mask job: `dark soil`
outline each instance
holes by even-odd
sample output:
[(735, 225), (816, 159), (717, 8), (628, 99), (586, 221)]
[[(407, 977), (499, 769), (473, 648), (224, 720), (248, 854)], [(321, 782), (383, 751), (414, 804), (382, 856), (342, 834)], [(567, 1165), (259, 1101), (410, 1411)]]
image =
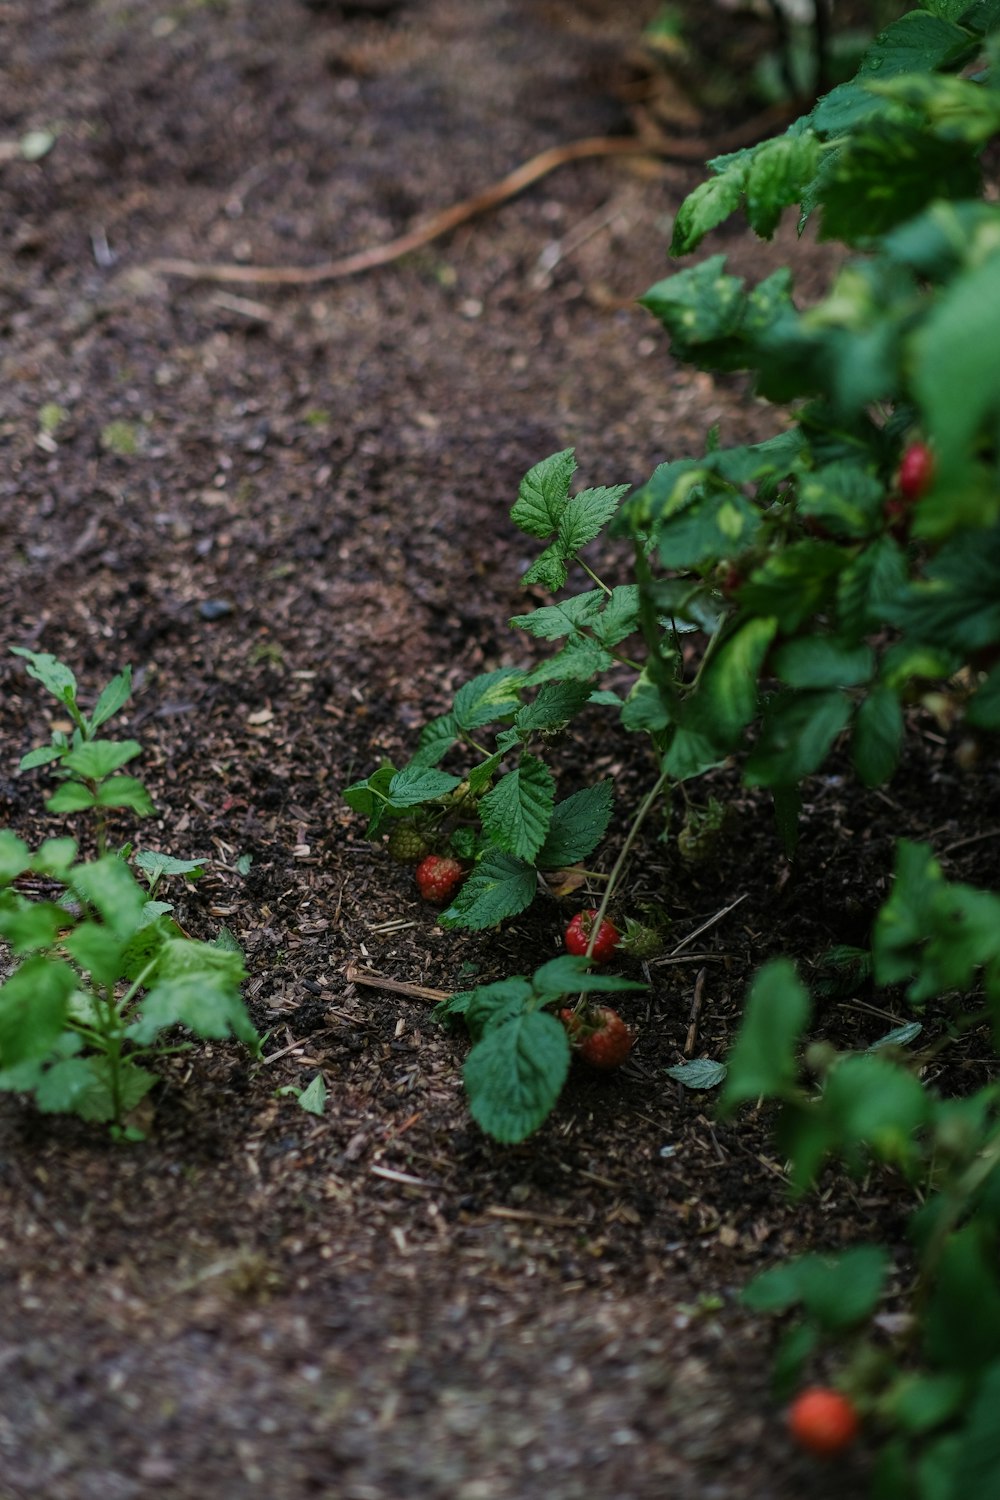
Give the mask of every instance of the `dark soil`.
[[(811, 967), (832, 942), (863, 943), (889, 877), (894, 836), (930, 837), (956, 877), (997, 881), (997, 840), (968, 841), (999, 822), (1000, 790), (993, 769), (958, 770), (947, 731), (917, 717), (904, 770), (887, 793), (861, 793), (844, 764), (809, 788), (799, 859), (784, 860), (767, 806), (721, 771), (707, 787), (735, 807), (724, 844), (695, 869), (651, 828), (633, 863), (629, 898), (665, 907), (678, 942), (741, 897), (740, 904), (671, 962), (650, 965), (648, 994), (622, 1005), (640, 1038), (625, 1072), (599, 1081), (574, 1076), (549, 1124), (519, 1148), (496, 1146), (469, 1121), (460, 1082), (465, 1039), (429, 1023), (427, 1002), (346, 981), (352, 963), (399, 982), (452, 990), (530, 967), (555, 952), (567, 912), (548, 902), (487, 935), (444, 933), (402, 869), (370, 845), (339, 793), (383, 758), (406, 759), (420, 727), (472, 673), (530, 659), (531, 643), (507, 630), (528, 555), (507, 517), (521, 474), (545, 454), (575, 444), (583, 483), (640, 482), (661, 459), (699, 450), (715, 421), (727, 443), (765, 435), (775, 421), (736, 378), (715, 381), (671, 364), (662, 335), (632, 299), (666, 271), (670, 215), (698, 170), (616, 161), (580, 161), (422, 252), (367, 277), (295, 291), (186, 283), (149, 270), (159, 256), (303, 266), (382, 241), (493, 181), (545, 146), (631, 127), (617, 84), (643, 6), (495, 0), (304, 6), (297, 0), (8, 0), (0, 5), (0, 141), (51, 129), (57, 144), (38, 162), (0, 158), (0, 600), (7, 643), (57, 653), (93, 693), (127, 661), (137, 673), (126, 726), (146, 747), (142, 770), (160, 812), (141, 842), (208, 863), (207, 878), (175, 896), (185, 928), (207, 938), (227, 924), (247, 952), (249, 1007), (267, 1039), (263, 1065), (234, 1045), (203, 1045), (165, 1067), (148, 1141), (128, 1148), (8, 1097), (2, 1107), (0, 1495), (55, 1500), (336, 1496), (340, 1500), (662, 1500), (849, 1495), (863, 1488), (864, 1455), (829, 1471), (792, 1452), (769, 1387), (771, 1329), (740, 1311), (738, 1289), (775, 1258), (880, 1235), (899, 1247), (909, 1197), (893, 1179), (828, 1179), (805, 1204), (791, 1205), (763, 1116), (717, 1125), (709, 1096), (686, 1093), (663, 1073), (684, 1054), (697, 975), (706, 972), (694, 1055), (724, 1057), (752, 969), (780, 951)], [(0, 820), (32, 840), (57, 826), (40, 816), (42, 775), (13, 776), (18, 755), (47, 738), (53, 718), (43, 694), (13, 657), (0, 658), (4, 748)], [(605, 867), (650, 776), (645, 750), (597, 714), (552, 752), (565, 790), (613, 773), (621, 789)], [(758, 277), (791, 255), (805, 295), (823, 285), (831, 258), (786, 232), (766, 247), (733, 226), (716, 237), (741, 272)], [(906, 1016), (884, 997), (858, 993), (819, 1014), (816, 1034), (869, 1041)], [(322, 1118), (279, 1090), (306, 1085), (319, 1070), (330, 1092)], [(39, 412), (64, 408), (52, 432)]]

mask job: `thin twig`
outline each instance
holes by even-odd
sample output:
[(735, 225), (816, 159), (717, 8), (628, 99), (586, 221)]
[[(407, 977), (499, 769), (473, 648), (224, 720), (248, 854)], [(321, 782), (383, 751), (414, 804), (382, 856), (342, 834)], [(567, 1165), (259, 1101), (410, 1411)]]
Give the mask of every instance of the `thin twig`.
[(392, 980), (351, 964), (346, 971), (346, 978), (348, 982), (401, 994), (411, 998), (419, 998), (439, 1003), (452, 998), (449, 992)]
[(733, 902), (708, 919), (679, 943), (675, 947), (663, 962), (674, 957), (685, 947), (696, 938), (725, 917), (747, 898), (748, 893), (744, 893)]
[(535, 155), (490, 187), (442, 211), (390, 241), (338, 258), (307, 267), (258, 266), (164, 258), (150, 262), (150, 271), (187, 279), (230, 284), (306, 286), (342, 279), (390, 264), (515, 196), (562, 165), (583, 159), (613, 156), (632, 156), (700, 164), (713, 157), (751, 144), (787, 124), (790, 116), (787, 106), (771, 107), (738, 126), (713, 138), (657, 137), (648, 140), (629, 137), (589, 137), (547, 149)]
[(707, 971), (703, 967), (696, 976), (693, 999), (689, 1019), (689, 1026), (684, 1047), (684, 1055), (687, 1059), (692, 1057), (695, 1049), (700, 1015), (703, 1003)]

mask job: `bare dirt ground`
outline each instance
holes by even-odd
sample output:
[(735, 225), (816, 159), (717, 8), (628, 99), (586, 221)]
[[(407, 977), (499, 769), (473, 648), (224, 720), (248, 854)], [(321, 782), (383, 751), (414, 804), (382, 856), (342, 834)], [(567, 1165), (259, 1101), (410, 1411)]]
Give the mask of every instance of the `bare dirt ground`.
[[(525, 660), (531, 644), (507, 631), (526, 558), (507, 516), (523, 471), (548, 453), (575, 444), (584, 483), (641, 482), (662, 459), (698, 450), (716, 420), (727, 443), (767, 434), (773, 420), (735, 378), (716, 382), (671, 364), (662, 335), (632, 300), (666, 272), (670, 217), (698, 169), (601, 159), (568, 165), (494, 213), (370, 276), (299, 289), (198, 284), (149, 269), (161, 256), (304, 266), (383, 241), (554, 144), (631, 128), (615, 81), (647, 7), (455, 0), (307, 8), (296, 0), (8, 0), (0, 5), (0, 141), (47, 129), (57, 140), (42, 160), (0, 159), (0, 602), (6, 643), (60, 654), (92, 692), (129, 661), (138, 687), (127, 714), (159, 812), (142, 843), (209, 863), (207, 878), (177, 897), (186, 928), (207, 938), (226, 922), (249, 958), (248, 1004), (267, 1039), (262, 1065), (235, 1046), (202, 1046), (165, 1068), (148, 1141), (128, 1148), (8, 1097), (1, 1109), (0, 1497), (105, 1500), (331, 1496), (343, 1500), (737, 1500), (860, 1494), (865, 1455), (829, 1472), (792, 1452), (769, 1388), (770, 1331), (740, 1311), (739, 1287), (778, 1256), (882, 1234), (898, 1244), (906, 1194), (893, 1180), (829, 1181), (806, 1205), (790, 1205), (763, 1118), (716, 1125), (709, 1096), (687, 1094), (663, 1074), (683, 1054), (697, 972), (706, 970), (697, 1052), (724, 1057), (752, 968), (782, 950), (810, 964), (833, 942), (862, 942), (889, 875), (893, 835), (932, 836), (940, 849), (996, 821), (1000, 796), (992, 770), (958, 771), (946, 733), (919, 720), (904, 772), (888, 793), (864, 794), (838, 773), (810, 788), (800, 858), (785, 863), (767, 809), (724, 770), (712, 784), (737, 810), (724, 849), (692, 872), (653, 828), (633, 865), (633, 894), (666, 905), (679, 941), (740, 896), (743, 903), (624, 1007), (640, 1035), (632, 1063), (610, 1080), (574, 1078), (547, 1127), (517, 1149), (495, 1145), (468, 1120), (460, 1081), (465, 1039), (429, 1023), (426, 1003), (347, 982), (352, 962), (399, 981), (455, 990), (553, 955), (567, 914), (543, 905), (494, 934), (447, 934), (339, 797), (346, 783), (412, 751), (418, 727), (474, 672)], [(42, 776), (13, 776), (19, 754), (49, 737), (50, 713), (11, 656), (0, 657), (0, 820), (31, 839), (54, 826), (41, 812)], [(621, 790), (608, 861), (649, 772), (644, 751), (597, 714), (556, 752), (566, 788), (613, 773)], [(823, 284), (830, 258), (784, 234), (769, 248), (731, 227), (716, 239), (754, 277), (793, 254), (806, 290)], [(877, 1037), (893, 1023), (883, 1000), (860, 994), (823, 1014), (821, 1034)], [(277, 1092), (321, 1071), (330, 1094), (321, 1118)], [(949, 873), (986, 881), (994, 842), (947, 859)]]

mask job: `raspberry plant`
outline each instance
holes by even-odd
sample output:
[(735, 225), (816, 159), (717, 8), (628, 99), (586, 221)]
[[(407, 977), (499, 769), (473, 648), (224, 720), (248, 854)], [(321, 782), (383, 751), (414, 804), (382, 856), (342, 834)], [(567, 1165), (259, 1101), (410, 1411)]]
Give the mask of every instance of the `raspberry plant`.
[(55, 731), (51, 744), (28, 753), (20, 762), (21, 771), (50, 765), (60, 782), (45, 804), (50, 813), (87, 813), (94, 819), (96, 858), (83, 855), (75, 838), (47, 838), (34, 853), (9, 829), (0, 830), (0, 935), (16, 959), (13, 971), (0, 987), (0, 1089), (31, 1095), (42, 1112), (73, 1112), (85, 1120), (107, 1123), (116, 1137), (142, 1138), (132, 1114), (157, 1080), (148, 1063), (191, 1044), (177, 1040), (178, 1027), (205, 1038), (236, 1037), (254, 1049), (259, 1044), (239, 992), (245, 973), (241, 952), (226, 932), (213, 943), (190, 940), (172, 917), (172, 904), (154, 897), (165, 875), (198, 876), (200, 864), (145, 850), (134, 856), (142, 881), (128, 867), (129, 848), (109, 853), (107, 811), (124, 808), (145, 816), (155, 811), (146, 787), (120, 769), (142, 752), (137, 741), (98, 738), (96, 732), (122, 708), (130, 695), (131, 673), (127, 668), (107, 685), (88, 716), (79, 705), (75, 674), (54, 656), (15, 648), (31, 674), (54, 695), (73, 723), (73, 732)]
[[(597, 919), (604, 918), (637, 826), (653, 801), (738, 756), (746, 784), (768, 789), (787, 848), (794, 848), (803, 782), (846, 744), (861, 783), (874, 788), (893, 776), (913, 703), (985, 737), (1000, 729), (1000, 206), (984, 195), (983, 152), (1000, 131), (1000, 0), (935, 0), (892, 23), (872, 43), (855, 78), (833, 89), (781, 136), (717, 159), (676, 216), (672, 252), (684, 256), (737, 210), (767, 239), (789, 207), (852, 252), (823, 299), (800, 309), (787, 268), (748, 288), (716, 254), (664, 278), (640, 300), (668, 331), (673, 356), (705, 370), (749, 371), (758, 394), (783, 410), (773, 438), (728, 449), (711, 433), (702, 455), (671, 457), (632, 495), (619, 486), (571, 492), (575, 461), (568, 449), (538, 463), (523, 480), (511, 520), (543, 549), (523, 580), (559, 596), (510, 623), (556, 649), (531, 669), (490, 672), (461, 689), (450, 712), (428, 725), (410, 765), (384, 768), (346, 793), (377, 839), (388, 823), (440, 802), (459, 780), (437, 766), (458, 756), (480, 808), (469, 820), (438, 821), (442, 840), (473, 869), (441, 923), (482, 929), (520, 914), (558, 868), (590, 857), (609, 824), (611, 787), (602, 782), (560, 802), (543, 754), (546, 737), (585, 708), (603, 707), (649, 740), (658, 771), (606, 883)], [(1000, 1390), (1000, 1084), (963, 1098), (943, 1098), (920, 1074), (941, 1041), (913, 1051), (929, 1001), (951, 1008), (954, 1028), (983, 1025), (1000, 1039), (1000, 894), (946, 881), (930, 847), (904, 844), (868, 953), (855, 956), (881, 986), (903, 987), (917, 1018), (862, 1052), (808, 1044), (812, 999), (790, 963), (773, 962), (755, 979), (728, 1067), (722, 1110), (764, 1097), (780, 1101), (779, 1146), (791, 1163), (793, 1191), (806, 1192), (828, 1159), (858, 1171), (883, 1161), (924, 1188), (912, 1223), (918, 1278), (896, 1342), (864, 1332), (885, 1293), (892, 1258), (878, 1244), (776, 1266), (747, 1289), (748, 1304), (789, 1321), (776, 1376), (789, 1397), (821, 1342), (843, 1343), (848, 1355), (838, 1385), (883, 1442), (874, 1483), (877, 1500), (956, 1500), (1000, 1491), (995, 1412)], [(542, 1122), (564, 1083), (569, 1055), (549, 1009), (556, 988), (608, 987), (578, 961), (580, 974), (559, 968), (479, 987), (443, 1008), (466, 1018), (475, 1042), (465, 1073), (473, 1115), (500, 1140), (518, 1140)], [(633, 570), (619, 582), (598, 577), (591, 547), (603, 532), (632, 543)], [(703, 826), (689, 817), (684, 856), (723, 818), (712, 806)]]

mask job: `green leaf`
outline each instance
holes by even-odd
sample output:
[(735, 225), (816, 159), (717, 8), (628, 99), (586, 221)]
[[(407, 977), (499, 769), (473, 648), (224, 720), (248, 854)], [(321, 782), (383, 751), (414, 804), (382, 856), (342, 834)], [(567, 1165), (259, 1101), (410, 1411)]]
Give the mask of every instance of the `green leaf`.
[(327, 1089), (321, 1073), (317, 1073), (308, 1087), (301, 1091), (297, 1097), (300, 1107), (307, 1112), (319, 1116), (324, 1115), (327, 1097)]
[(484, 830), (493, 843), (505, 851), (522, 859), (531, 861), (545, 842), (552, 814), (555, 783), (551, 772), (544, 763), (531, 755), (525, 753), (516, 769), (506, 774), (480, 802), (479, 810)]
[(0, 896), (0, 935), (9, 943), (14, 954), (19, 955), (51, 947), (61, 929), (65, 928), (70, 920), (65, 910), (54, 903), (25, 900), (11, 893), (5, 893)]
[[(996, 1275), (996, 1237), (994, 1229), (981, 1220), (975, 1220), (952, 1232), (942, 1250), (924, 1321), (925, 1351), (933, 1363), (950, 1370), (983, 1371), (995, 1365), (1000, 1339), (1000, 1290)], [(982, 1491), (971, 1490), (958, 1493), (978, 1496)]]
[(614, 786), (609, 779), (577, 792), (555, 805), (545, 839), (537, 855), (536, 863), (543, 869), (559, 869), (586, 858), (600, 842), (606, 831), (613, 808)]
[(926, 1432), (955, 1416), (961, 1407), (967, 1405), (967, 1383), (959, 1376), (953, 1373), (928, 1374), (905, 1372), (898, 1377), (880, 1402), (880, 1414), (883, 1410), (892, 1424), (912, 1433)]
[(967, 707), (966, 719), (969, 724), (994, 731), (1000, 729), (1000, 667), (998, 667), (979, 685)]
[(106, 740), (91, 740), (80, 744), (67, 752), (63, 758), (63, 765), (78, 776), (96, 781), (102, 780), (142, 753), (142, 746), (135, 740), (116, 741)]
[[(43, 840), (31, 862), (31, 868), (37, 873), (47, 875), (63, 881), (76, 858), (78, 846), (73, 838), (64, 836)], [(2, 882), (2, 869), (0, 869), (0, 882)]]
[[(96, 801), (101, 807), (115, 808), (128, 807), (142, 817), (155, 815), (156, 809), (147, 789), (138, 779), (124, 775), (115, 775), (99, 785), (97, 790)], [(47, 805), (52, 808), (51, 800)]]
[(961, 1433), (961, 1439), (951, 1477), (953, 1488), (952, 1493), (957, 1497), (975, 1497), (979, 1500), (997, 1500), (1000, 1495), (1000, 1429), (995, 1418), (1000, 1400), (1000, 1362), (993, 1362), (983, 1374)]
[(980, 195), (980, 175), (978, 166), (963, 143), (936, 139), (916, 126), (882, 117), (871, 119), (854, 134), (833, 162), (819, 189), (823, 204), (821, 238), (866, 242), (910, 218), (936, 198), (973, 198)]
[(535, 996), (541, 1004), (549, 1005), (568, 995), (579, 993), (636, 991), (648, 988), (643, 982), (630, 980), (618, 976), (589, 970), (586, 957), (565, 954), (547, 962), (536, 970), (531, 982)]
[(800, 1306), (828, 1332), (839, 1332), (860, 1324), (873, 1314), (882, 1295), (889, 1268), (889, 1256), (882, 1246), (861, 1245), (834, 1256), (808, 1254), (769, 1269), (758, 1275), (744, 1290), (741, 1300), (753, 1311), (781, 1313)]
[(576, 633), (583, 626), (591, 625), (601, 611), (606, 597), (602, 590), (594, 589), (564, 599), (553, 605), (540, 607), (529, 613), (512, 617), (509, 622), (512, 627), (522, 629), (539, 639), (556, 639)]
[(740, 206), (747, 174), (746, 163), (741, 160), (733, 163), (719, 174), (701, 183), (683, 201), (675, 218), (670, 252), (674, 255), (684, 255), (695, 249), (707, 233), (728, 218)]
[(757, 974), (748, 997), (741, 1027), (728, 1061), (729, 1071), (720, 1105), (723, 1113), (730, 1113), (741, 1102), (763, 1096), (781, 1096), (792, 1088), (797, 1074), (795, 1049), (809, 1018), (811, 1007), (808, 994), (788, 959), (777, 959), (767, 964)]
[(903, 714), (897, 695), (887, 686), (879, 686), (861, 703), (854, 721), (851, 744), (852, 761), (863, 784), (869, 787), (878, 786), (889, 779), (896, 767), (901, 752), (904, 730)]
[(76, 679), (71, 669), (57, 658), (49, 653), (35, 653), (25, 648), (11, 647), (12, 653), (26, 660), (28, 673), (42, 684), (57, 700), (68, 706), (76, 704), (77, 684)]
[(557, 530), (569, 496), (569, 485), (576, 467), (574, 449), (567, 449), (549, 456), (534, 466), (522, 480), (517, 500), (510, 513), (511, 518), (521, 531), (542, 541)]
[(0, 886), (8, 884), (28, 869), (31, 863), (31, 858), (28, 846), (8, 829), (0, 829)]
[(41, 956), (33, 956), (24, 960), (0, 989), (0, 1064), (5, 1070), (27, 1061), (47, 1057), (52, 1051), (65, 1026), (70, 996), (77, 986), (76, 975), (67, 963)]
[(207, 967), (202, 970), (157, 980), (143, 999), (139, 1018), (128, 1027), (128, 1035), (135, 1044), (144, 1047), (152, 1043), (161, 1031), (179, 1024), (203, 1038), (220, 1039), (233, 1035), (251, 1046), (257, 1039), (257, 1034), (248, 1017), (238, 990), (224, 974), (215, 973)]
[(1000, 374), (992, 354), (1000, 337), (1000, 255), (995, 254), (983, 264), (968, 270), (943, 291), (912, 339), (913, 387), (935, 444), (942, 473), (967, 461), (969, 451), (981, 430), (1000, 414)]
[(819, 160), (819, 141), (813, 132), (805, 131), (796, 135), (786, 134), (765, 142), (754, 151), (746, 181), (747, 217), (757, 235), (767, 239), (772, 237), (785, 207), (801, 201), (805, 188), (814, 176)]
[(204, 872), (204, 860), (183, 860), (155, 851), (140, 851), (135, 856), (134, 862), (143, 872), (151, 886), (159, 883), (162, 877), (170, 875), (189, 875), (194, 877)]
[(758, 676), (778, 628), (776, 619), (764, 617), (750, 619), (737, 629), (717, 650), (707, 662), (684, 725), (704, 735), (718, 747), (728, 750), (736, 746), (745, 728), (758, 711)]
[(614, 666), (615, 658), (600, 645), (582, 636), (571, 636), (564, 647), (553, 657), (539, 664), (523, 677), (523, 686), (530, 687), (552, 680), (565, 681), (591, 681), (597, 674)]
[(516, 1143), (526, 1138), (544, 1122), (554, 1106), (569, 1072), (570, 1048), (564, 1028), (556, 1018), (541, 1010), (522, 1014), (486, 1032), (470, 1053), (463, 1071), (472, 1116), (486, 1133), (502, 1143)]
[(662, 761), (662, 767), (672, 779), (679, 782), (694, 778), (715, 767), (723, 764), (728, 757), (729, 751), (721, 747), (714, 738), (681, 726), (677, 728)]
[(775, 618), (783, 633), (791, 635), (827, 601), (836, 575), (847, 565), (848, 556), (840, 547), (820, 541), (804, 541), (790, 544), (772, 554), (754, 572), (740, 593), (740, 604), (756, 615)]
[(99, 804), (97, 795), (80, 782), (68, 781), (58, 787), (45, 803), (47, 810), (58, 813), (68, 813), (91, 809)]
[(352, 784), (344, 789), (342, 794), (349, 807), (369, 819), (365, 837), (372, 840), (379, 831), (388, 811), (387, 795), (389, 786), (398, 773), (390, 763), (384, 763), (370, 777)]
[(123, 862), (116, 855), (106, 855), (100, 859), (75, 866), (69, 874), (73, 890), (85, 905), (96, 910), (116, 936), (127, 939), (141, 925), (146, 899), (145, 893)]
[(20, 771), (25, 771), (49, 764), (62, 759), (67, 753), (66, 745), (47, 745), (26, 753), (17, 764)]
[(655, 284), (638, 302), (664, 324), (677, 344), (685, 350), (730, 336), (738, 329), (745, 308), (746, 296), (742, 282), (724, 271), (725, 255), (719, 254), (707, 258), (696, 266), (677, 273)]
[(877, 1052), (887, 1047), (900, 1047), (908, 1044), (923, 1032), (922, 1022), (909, 1022), (893, 1028), (868, 1046), (865, 1050), (869, 1053)]
[(717, 1087), (726, 1077), (727, 1069), (724, 1064), (703, 1057), (665, 1069), (667, 1075), (691, 1090), (704, 1091)]
[(914, 640), (952, 649), (966, 656), (1000, 642), (1000, 593), (995, 585), (1000, 572), (1000, 526), (985, 530), (975, 529), (964, 531), (944, 544), (925, 570), (925, 576), (884, 610), (888, 620), (908, 633)]
[(520, 705), (518, 690), (522, 675), (513, 669), (505, 668), (479, 675), (463, 685), (454, 699), (453, 710), (458, 728), (467, 732), (512, 716)]
[(767, 706), (760, 736), (745, 765), (745, 779), (749, 785), (775, 786), (792, 784), (818, 769), (837, 737), (847, 724), (851, 713), (851, 700), (839, 691), (805, 692), (790, 690), (774, 697)]
[(131, 694), (132, 674), (131, 666), (127, 666), (119, 674), (108, 683), (101, 693), (89, 719), (89, 729), (91, 734), (120, 710)]
[(129, 1059), (120, 1059), (117, 1064), (109, 1057), (91, 1057), (84, 1060), (89, 1064), (91, 1075), (89, 1087), (83, 1092), (74, 1087), (71, 1102), (67, 1102), (65, 1092), (54, 1097), (55, 1089), (47, 1098), (47, 1107), (52, 1110), (70, 1109), (86, 1121), (97, 1123), (113, 1121), (119, 1123), (142, 1099), (158, 1081), (156, 1076)]
[(80, 923), (67, 938), (64, 946), (85, 972), (90, 974), (94, 984), (103, 987), (113, 987), (123, 975), (122, 963), (123, 943), (107, 927), (95, 922), (84, 921)]
[(920, 1081), (906, 1068), (878, 1054), (850, 1054), (839, 1060), (827, 1076), (822, 1102), (823, 1110), (835, 1126), (841, 1145), (862, 1145), (890, 1164), (905, 1164), (915, 1152), (913, 1135), (928, 1120), (931, 1103)]
[(786, 643), (774, 654), (774, 673), (791, 687), (802, 689), (815, 689), (853, 686), (870, 680), (874, 667), (874, 654), (868, 645), (849, 646), (826, 636), (804, 636)]
[(401, 810), (421, 805), (426, 802), (431, 802), (455, 789), (460, 783), (460, 777), (429, 767), (415, 767), (410, 765), (393, 776), (386, 787), (385, 795), (391, 808)]
[(955, 67), (975, 52), (977, 46), (962, 28), (929, 13), (929, 9), (914, 9), (885, 28), (866, 52), (858, 71), (859, 80), (876, 75), (881, 80), (903, 74), (927, 72), (946, 67)]
[(473, 1040), (478, 1040), (490, 1026), (501, 1024), (514, 1015), (525, 1011), (532, 996), (532, 989), (525, 976), (515, 976), (453, 995), (434, 1008), (433, 1017), (440, 1021), (458, 1016), (463, 1016)]
[(495, 926), (505, 919), (522, 911), (532, 902), (537, 886), (537, 876), (533, 865), (507, 853), (490, 849), (460, 889), (454, 901), (439, 917), (439, 925), (446, 928), (457, 927), (479, 930)]
[(585, 489), (573, 497), (563, 510), (558, 527), (558, 543), (565, 557), (570, 558), (581, 548), (596, 538), (604, 526), (618, 508), (622, 497), (631, 486), (625, 485)]
[(575, 682), (554, 682), (543, 685), (534, 701), (521, 707), (514, 716), (514, 725), (520, 737), (525, 738), (534, 733), (559, 729), (572, 720), (589, 700), (590, 692), (588, 685)]
[(459, 737), (459, 727), (454, 713), (449, 712), (430, 721), (424, 725), (419, 738), (417, 750), (410, 762), (410, 766), (432, 766), (437, 764), (451, 748)]

